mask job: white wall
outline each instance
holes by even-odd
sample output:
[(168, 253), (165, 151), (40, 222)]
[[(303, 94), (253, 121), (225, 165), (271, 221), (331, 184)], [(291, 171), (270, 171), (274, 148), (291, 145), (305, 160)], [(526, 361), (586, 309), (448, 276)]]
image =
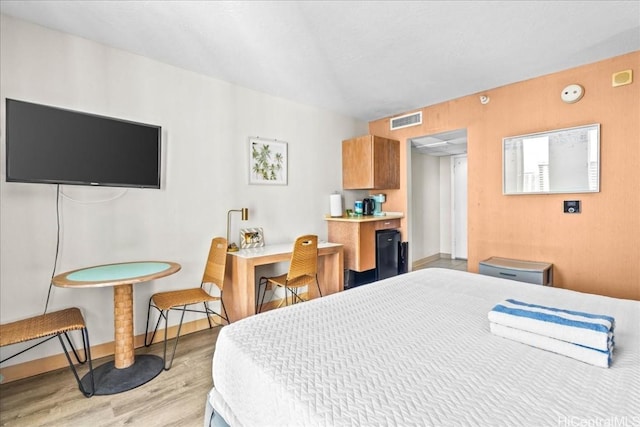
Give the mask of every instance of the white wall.
[[(62, 191), (68, 196), (61, 199), (61, 246), (56, 272), (112, 262), (140, 260), (170, 260), (182, 264), (182, 272), (157, 281), (134, 286), (135, 335), (144, 332), (148, 297), (155, 291), (198, 286), (211, 237), (225, 235), (227, 210), (249, 207), (250, 220), (241, 226), (262, 226), (267, 243), (290, 242), (301, 233), (314, 233), (326, 240), (326, 225), (322, 217), (329, 211), (329, 194), (341, 187), (341, 140), (367, 133), (367, 124), (351, 118), (257, 92), (82, 39), (2, 15), (0, 29), (0, 129), (1, 172), (0, 191), (0, 319), (3, 323), (40, 313), (44, 307), (54, 261), (56, 241), (56, 197), (54, 185), (5, 183), (5, 97), (159, 125), (163, 126), (163, 181), (161, 190), (122, 189), (63, 186)], [(113, 341), (113, 296), (111, 288), (72, 290), (54, 287), (49, 310), (72, 306), (81, 307), (90, 329), (92, 345)], [(247, 184), (248, 138), (252, 135), (289, 142), (288, 186), (259, 186)], [(14, 360), (19, 362), (59, 352), (59, 345), (53, 344)], [(233, 216), (234, 238), (237, 234), (239, 215)], [(3, 357), (13, 352), (2, 349)]]
[(411, 207), (411, 217), (412, 224), (409, 250), (412, 261), (416, 261), (440, 252), (440, 204), (440, 190), (441, 182), (439, 161), (438, 157), (419, 154), (412, 150), (411, 162), (412, 178)]
[(411, 218), (410, 257), (412, 262), (442, 253), (451, 254), (451, 160), (449, 156), (438, 157), (420, 154), (415, 150), (411, 150), (411, 209)]

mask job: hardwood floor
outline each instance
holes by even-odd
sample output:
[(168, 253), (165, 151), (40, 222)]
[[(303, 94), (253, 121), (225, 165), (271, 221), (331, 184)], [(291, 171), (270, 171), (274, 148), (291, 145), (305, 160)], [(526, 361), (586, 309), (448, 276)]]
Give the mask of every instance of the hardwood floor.
[(427, 268), (435, 268), (433, 267), (452, 269), (456, 270), (467, 271), (467, 260), (463, 259), (457, 259), (441, 258), (423, 265), (420, 269)]
[[(202, 426), (206, 396), (212, 386), (211, 365), (215, 344), (220, 327), (188, 334), (180, 338), (175, 360), (171, 370), (163, 372), (150, 382), (130, 391), (114, 395), (85, 398), (79, 391), (73, 375), (68, 367), (40, 375), (0, 385), (0, 426), (30, 427), (41, 426), (88, 426), (92, 427), (111, 426), (178, 426), (183, 427)], [(436, 267), (466, 270), (468, 263), (464, 260), (439, 259), (423, 266), (423, 268)], [(162, 342), (147, 348), (138, 348), (135, 353), (162, 355)], [(94, 366), (98, 366), (113, 358), (94, 359)], [(87, 367), (81, 366), (79, 371), (82, 376), (87, 372)]]
[[(212, 385), (211, 362), (220, 326), (186, 335), (180, 338), (173, 367), (149, 382), (135, 389), (115, 395), (86, 398), (81, 394), (71, 371), (66, 368), (29, 378), (0, 385), (0, 426), (88, 426), (92, 427), (111, 426), (202, 426), (206, 396)], [(147, 348), (138, 348), (135, 354), (151, 354), (162, 355), (162, 342)], [(99, 366), (113, 357), (94, 360), (94, 366)], [(78, 370), (82, 376), (89, 370), (82, 365)]]

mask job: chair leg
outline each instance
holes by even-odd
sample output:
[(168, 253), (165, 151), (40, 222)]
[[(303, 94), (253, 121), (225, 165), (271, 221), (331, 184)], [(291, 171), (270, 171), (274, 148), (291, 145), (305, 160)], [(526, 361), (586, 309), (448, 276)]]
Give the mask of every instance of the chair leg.
[[(205, 313), (206, 313), (208, 317), (218, 316), (219, 317), (227, 323), (227, 325), (230, 324), (230, 323), (226, 309), (222, 298), (222, 294), (220, 295), (221, 313), (219, 313), (212, 309), (208, 307), (207, 303), (205, 303)], [(209, 322), (210, 328), (217, 326), (212, 323), (210, 319)]]
[[(284, 303), (285, 308), (288, 305), (287, 300), (288, 297), (286, 287), (282, 289), (284, 289), (284, 296), (281, 300), (279, 307)], [(277, 289), (281, 288), (279, 287), (275, 288)]]
[[(152, 304), (152, 298), (150, 298), (148, 306), (146, 326), (145, 330), (145, 334), (144, 347), (148, 347), (152, 344), (160, 322), (162, 317), (162, 311)], [(152, 307), (157, 309), (160, 313), (157, 321), (153, 331), (151, 335), (151, 339), (148, 341), (149, 329), (150, 312)]]
[[(258, 297), (256, 300), (256, 313), (260, 313), (261, 312), (265, 297), (267, 289), (268, 281), (265, 277), (261, 277), (258, 284)], [(262, 292), (262, 298), (260, 299), (260, 291), (264, 286), (264, 290)], [(258, 300), (260, 300), (260, 303), (258, 305)]]
[(258, 289), (256, 297), (255, 308), (255, 314), (260, 313), (261, 310), (260, 297), (261, 290), (263, 278), (261, 277), (259, 280), (258, 285)]
[(182, 307), (182, 313), (176, 336), (171, 358), (167, 367), (166, 362), (167, 337), (168, 321), (168, 315), (170, 310), (167, 310), (165, 325), (164, 340), (164, 359), (165, 365), (163, 369), (167, 371), (171, 369), (178, 343), (180, 335), (182, 325), (184, 317), (186, 310), (186, 305)]
[[(227, 323), (228, 326), (230, 323), (229, 317), (223, 302), (222, 295), (221, 296), (220, 301), (222, 310), (224, 314), (224, 319)], [(220, 317), (222, 317), (221, 315)]]
[(210, 329), (213, 328), (213, 327), (211, 320), (210, 313), (214, 313), (215, 314), (212, 310), (210, 310), (207, 304), (207, 302), (203, 302), (204, 308), (204, 312), (206, 315)]
[[(81, 363), (88, 362), (89, 366), (90, 390), (86, 390), (84, 387), (67, 349), (61, 336), (63, 334), (57, 334), (67, 360), (77, 382), (80, 390), (85, 397), (90, 397), (94, 395), (95, 391), (94, 373), (91, 359), (89, 338), (87, 329), (83, 327), (82, 331), (83, 343), (85, 355), (85, 361)], [(78, 356), (76, 351), (68, 337), (67, 333), (64, 334), (77, 359)]]
[(315, 280), (317, 286), (318, 292), (321, 298), (323, 296), (320, 288), (319, 282), (317, 276), (317, 275), (316, 273)]
[(83, 344), (84, 356), (84, 360), (81, 360), (77, 351), (75, 347), (69, 337), (68, 333), (66, 332), (63, 333), (71, 350), (72, 350), (76, 360), (79, 364), (83, 364), (87, 362), (88, 358), (87, 351), (87, 343), (86, 343), (84, 334), (82, 334)]
[(297, 303), (300, 302), (304, 302), (305, 300), (292, 288), (288, 288), (292, 295), (292, 305)]

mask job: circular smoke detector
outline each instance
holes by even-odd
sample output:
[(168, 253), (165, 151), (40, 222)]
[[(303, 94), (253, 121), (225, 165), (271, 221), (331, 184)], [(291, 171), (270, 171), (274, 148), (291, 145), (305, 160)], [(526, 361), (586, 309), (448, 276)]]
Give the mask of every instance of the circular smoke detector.
[(584, 91), (583, 87), (577, 84), (573, 84), (564, 88), (561, 93), (561, 98), (563, 102), (568, 103), (574, 103), (580, 100), (584, 96)]

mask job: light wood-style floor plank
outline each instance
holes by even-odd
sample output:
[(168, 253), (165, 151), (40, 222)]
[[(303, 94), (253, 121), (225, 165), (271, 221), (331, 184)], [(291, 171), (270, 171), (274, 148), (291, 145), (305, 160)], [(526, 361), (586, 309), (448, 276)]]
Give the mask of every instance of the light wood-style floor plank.
[[(206, 397), (212, 386), (211, 363), (217, 337), (220, 327), (197, 332), (181, 337), (176, 353), (176, 357), (171, 370), (162, 372), (158, 377), (135, 389), (119, 394), (86, 398), (81, 394), (71, 371), (67, 368), (0, 385), (0, 426), (15, 427), (56, 426), (86, 426), (90, 427), (113, 426), (202, 426)], [(138, 348), (135, 354), (154, 354), (162, 356), (162, 342), (147, 348)], [(113, 358), (94, 359), (94, 366), (99, 366)], [(82, 377), (89, 369), (81, 365), (79, 372)], [(174, 343), (170, 340), (168, 351)]]

